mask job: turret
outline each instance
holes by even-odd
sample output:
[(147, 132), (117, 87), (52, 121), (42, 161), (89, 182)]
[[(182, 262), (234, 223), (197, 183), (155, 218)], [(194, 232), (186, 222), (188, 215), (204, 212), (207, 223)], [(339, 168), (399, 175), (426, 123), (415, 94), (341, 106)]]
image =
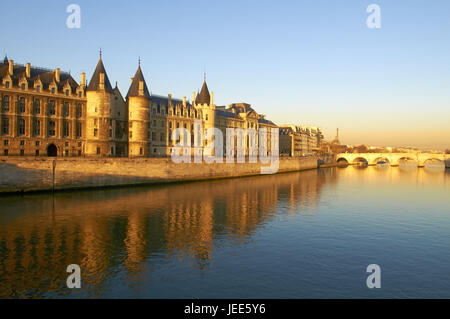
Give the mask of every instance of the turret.
[(149, 136), (150, 110), (149, 108), (151, 97), (139, 63), (135, 76), (132, 78), (132, 82), (127, 95), (126, 98), (128, 106), (129, 117), (128, 122), (129, 120), (129, 156), (149, 156), (150, 145)]
[[(111, 150), (116, 147), (112, 141), (110, 122), (111, 120), (111, 108), (113, 101), (113, 90), (100, 55), (100, 58), (92, 77), (86, 90), (87, 105), (86, 118), (86, 155), (105, 156), (113, 155)], [(83, 73), (82, 75), (82, 83), (83, 81)]]

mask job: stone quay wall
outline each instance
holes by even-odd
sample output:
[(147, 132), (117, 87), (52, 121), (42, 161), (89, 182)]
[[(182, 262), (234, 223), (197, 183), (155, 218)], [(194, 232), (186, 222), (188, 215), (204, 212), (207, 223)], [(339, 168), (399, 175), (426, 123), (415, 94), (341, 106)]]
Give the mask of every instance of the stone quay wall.
[[(106, 187), (175, 182), (179, 182), (238, 177), (257, 175), (261, 175), (261, 166), (268, 166), (268, 164), (254, 163), (216, 163), (211, 164), (203, 163), (184, 163), (176, 164), (169, 158), (76, 158), (24, 157), (0, 156), (0, 193), (6, 193), (44, 191)], [(280, 158), (278, 173), (311, 169), (318, 167), (318, 160), (315, 156), (295, 158)], [(53, 176), (53, 163), (55, 163), (55, 173)]]

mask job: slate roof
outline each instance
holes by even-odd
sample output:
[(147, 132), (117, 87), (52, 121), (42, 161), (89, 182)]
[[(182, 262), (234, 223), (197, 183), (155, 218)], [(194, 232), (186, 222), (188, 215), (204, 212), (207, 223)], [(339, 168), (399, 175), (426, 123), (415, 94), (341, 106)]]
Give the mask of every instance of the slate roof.
[(196, 104), (208, 104), (209, 106), (210, 100), (210, 94), (205, 80), (204, 82), (202, 88), (199, 94), (197, 94), (196, 100)]
[[(42, 68), (31, 66), (30, 69), (30, 76), (27, 80), (29, 87), (33, 87), (35, 81), (40, 80), (42, 83), (44, 90), (48, 88), (49, 86), (54, 80), (57, 85), (58, 92), (62, 92), (65, 85), (69, 83), (72, 93), (76, 93), (75, 92), (79, 85), (78, 84), (69, 73), (60, 71), (60, 82), (56, 83), (55, 75), (55, 71), (50, 69)], [(26, 72), (26, 66), (19, 64), (14, 64), (13, 71), (12, 79), (13, 85), (17, 86), (20, 80)], [(0, 64), (0, 79), (9, 74), (9, 67), (8, 60), (5, 56), (5, 58)]]
[(139, 82), (143, 80), (144, 86), (144, 96), (148, 98), (150, 98), (150, 94), (145, 80), (141, 70), (140, 65), (139, 65), (135, 75), (132, 83), (127, 94), (127, 97), (139, 96)]
[(100, 58), (92, 77), (86, 91), (98, 91), (100, 86), (100, 73), (104, 73), (104, 87), (106, 92), (113, 92), (113, 89), (110, 82), (105, 69), (104, 65), (103, 65), (101, 57)]

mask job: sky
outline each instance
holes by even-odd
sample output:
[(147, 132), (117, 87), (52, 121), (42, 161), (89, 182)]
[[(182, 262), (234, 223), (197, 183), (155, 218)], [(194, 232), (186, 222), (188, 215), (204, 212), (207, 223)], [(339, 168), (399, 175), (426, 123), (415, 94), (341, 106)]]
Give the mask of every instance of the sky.
[[(112, 85), (117, 81), (122, 94), (126, 95), (140, 57), (142, 69), (150, 91), (154, 94), (191, 98), (192, 92), (201, 88), (205, 71), (209, 90), (213, 91), (216, 106), (239, 102), (250, 103), (254, 109), (279, 125), (286, 124), (321, 126), (326, 140), (332, 140), (338, 127), (340, 142), (351, 145), (404, 146), (442, 150), (450, 147), (450, 0), (398, 0), (318, 0), (268, 1), (264, 0), (122, 1), (32, 0), (3, 1), (0, 23), (0, 53), (20, 63), (69, 71), (79, 83), (80, 73), (85, 71), (89, 80), (98, 61), (100, 47), (103, 53), (103, 61)], [(81, 28), (67, 28), (66, 21), (70, 14), (65, 11), (70, 4), (80, 5)], [(381, 28), (368, 28), (366, 22), (370, 14), (365, 10), (372, 3), (380, 6)]]

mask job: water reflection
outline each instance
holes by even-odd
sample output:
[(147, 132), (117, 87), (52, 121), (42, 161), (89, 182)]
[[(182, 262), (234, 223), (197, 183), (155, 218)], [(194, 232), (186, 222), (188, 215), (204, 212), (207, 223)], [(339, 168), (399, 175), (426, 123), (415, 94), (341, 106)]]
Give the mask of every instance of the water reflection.
[[(149, 296), (157, 295), (159, 289), (170, 289), (169, 281), (180, 283), (187, 277), (196, 280), (209, 273), (213, 280), (227, 276), (228, 268), (248, 270), (242, 278), (253, 278), (256, 260), (260, 271), (274, 277), (282, 290), (298, 273), (298, 267), (314, 276), (314, 270), (334, 262), (330, 258), (335, 250), (344, 247), (349, 254), (346, 258), (341, 250), (336, 260), (355, 258), (356, 251), (346, 248), (361, 245), (362, 257), (367, 251), (363, 239), (356, 244), (353, 236), (346, 242), (349, 231), (340, 227), (350, 222), (352, 231), (366, 234), (374, 222), (389, 233), (393, 224), (405, 225), (406, 220), (391, 213), (401, 206), (401, 213), (411, 200), (411, 196), (420, 196), (424, 207), (443, 206), (441, 193), (448, 184), (450, 170), (438, 173), (428, 168), (405, 167), (390, 167), (383, 164), (362, 169), (355, 166), (341, 167), (265, 176), (151, 187), (60, 193), (54, 195), (27, 195), (23, 197), (0, 197), (0, 297), (94, 297), (115, 295), (111, 292), (120, 287), (126, 294), (121, 297), (141, 295), (129, 293), (142, 285)], [(216, 257), (228, 247), (237, 252), (268, 233), (268, 239), (254, 256), (245, 256), (236, 264)], [(70, 264), (79, 264), (82, 270), (82, 289), (77, 291), (66, 289), (66, 267)], [(281, 266), (287, 277), (283, 283), (277, 271)], [(277, 256), (292, 259), (292, 263), (281, 264)], [(324, 286), (330, 280), (319, 271), (316, 278), (325, 278)], [(241, 288), (234, 286), (230, 296), (235, 295)], [(280, 225), (284, 228), (275, 234), (270, 232)], [(296, 260), (291, 252), (293, 246), (300, 259)], [(257, 277), (252, 283), (246, 282), (247, 286), (262, 282)], [(298, 291), (298, 282), (294, 282), (291, 291)], [(432, 215), (427, 215), (426, 225), (430, 225)], [(336, 248), (331, 244), (336, 241), (340, 243)], [(315, 243), (313, 253), (308, 249)], [(293, 222), (295, 227), (285, 228)], [(265, 287), (270, 291), (275, 291), (273, 287)], [(375, 237), (370, 237), (368, 247)], [(322, 238), (333, 238), (327, 241)]]
[(0, 297), (51, 296), (73, 293), (65, 287), (67, 265), (74, 263), (81, 265), (83, 281), (83, 292), (90, 296), (101, 295), (108, 280), (125, 272), (128, 280), (139, 281), (143, 275), (149, 276), (153, 262), (159, 262), (172, 255), (180, 259), (191, 258), (198, 269), (203, 269), (211, 263), (213, 251), (217, 241), (231, 241), (238, 245), (246, 242), (262, 226), (274, 219), (279, 205), (288, 207), (290, 213), (302, 212), (302, 208), (316, 206), (320, 198), (320, 190), (325, 181), (333, 182), (337, 176), (334, 169), (278, 175), (153, 187), (62, 193), (52, 195), (29, 195), (22, 197), (0, 197), (1, 212), (0, 219)]

